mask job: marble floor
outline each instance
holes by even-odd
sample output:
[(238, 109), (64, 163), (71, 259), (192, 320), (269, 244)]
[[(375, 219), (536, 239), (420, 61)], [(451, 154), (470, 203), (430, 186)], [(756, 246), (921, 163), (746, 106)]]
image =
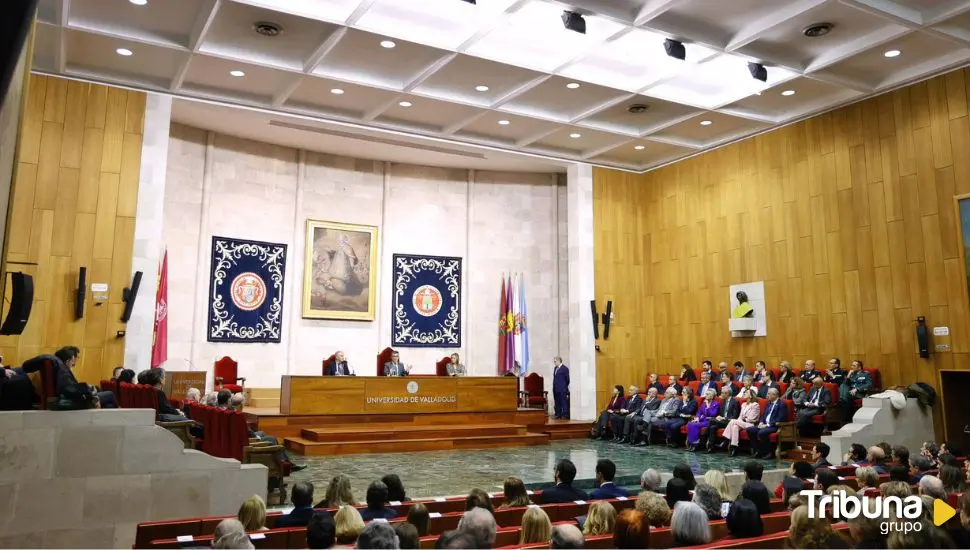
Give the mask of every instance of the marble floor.
[[(532, 490), (552, 484), (554, 466), (559, 459), (568, 458), (575, 463), (578, 471), (575, 486), (591, 489), (595, 475), (595, 464), (599, 458), (610, 458), (617, 466), (617, 484), (637, 487), (642, 472), (650, 467), (669, 473), (677, 463), (686, 462), (697, 475), (711, 468), (739, 471), (749, 457), (745, 456), (729, 457), (725, 454), (692, 453), (663, 446), (634, 447), (584, 439), (555, 441), (545, 446), (453, 451), (351, 455), (331, 457), (306, 457), (294, 456), (294, 460), (309, 465), (306, 469), (291, 476), (289, 481), (312, 480), (318, 498), (322, 498), (330, 479), (339, 472), (349, 476), (356, 497), (362, 501), (368, 484), (388, 473), (397, 473), (401, 478), (410, 497), (418, 498), (466, 494), (469, 489), (477, 487), (490, 492), (501, 491), (504, 479), (509, 476), (520, 477)], [(762, 461), (766, 469), (789, 467), (785, 461)]]

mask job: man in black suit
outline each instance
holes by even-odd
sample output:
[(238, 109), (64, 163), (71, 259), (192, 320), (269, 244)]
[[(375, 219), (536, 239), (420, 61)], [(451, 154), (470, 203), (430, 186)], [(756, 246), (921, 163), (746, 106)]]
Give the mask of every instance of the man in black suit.
[(644, 398), (639, 393), (639, 388), (632, 384), (628, 389), (628, 393), (630, 397), (621, 409), (613, 413), (610, 420), (614, 435), (614, 441), (622, 443), (627, 441), (626, 435), (633, 424), (633, 420), (642, 409)]
[[(61, 395), (65, 388), (70, 385), (76, 385), (78, 382), (73, 373), (73, 369), (77, 365), (80, 349), (75, 346), (65, 346), (55, 352), (55, 357), (60, 360), (61, 365), (54, 364), (57, 370), (56, 381), (56, 395)], [(117, 404), (113, 393), (109, 391), (96, 392), (97, 398), (101, 408), (117, 408)]]
[[(722, 388), (720, 395), (721, 399), (720, 415), (710, 420), (706, 435), (706, 441), (705, 446), (708, 453), (713, 453), (715, 444), (717, 430), (726, 427), (730, 420), (737, 419), (740, 413), (740, 403), (734, 395), (729, 385)], [(726, 446), (726, 440), (722, 443)]]
[(573, 462), (567, 459), (563, 459), (557, 463), (554, 474), (556, 486), (542, 490), (541, 497), (542, 503), (546, 504), (557, 503), (567, 503), (579, 500), (588, 500), (588, 495), (583, 491), (572, 487), (572, 483), (576, 475), (576, 468)]
[(275, 528), (288, 527), (299, 527), (308, 525), (309, 521), (313, 514), (313, 498), (314, 486), (308, 481), (300, 481), (295, 483), (291, 491), (291, 498), (295, 508), (288, 514), (278, 517), (275, 524)]
[(655, 388), (659, 394), (663, 393), (665, 388), (664, 388), (663, 384), (659, 382), (659, 376), (655, 373), (651, 373), (649, 376), (649, 381), (645, 391), (649, 391), (650, 388)]
[(815, 360), (806, 360), (803, 366), (803, 369), (799, 375), (806, 384), (812, 383), (814, 379), (820, 377), (821, 375), (816, 369)]
[(700, 380), (697, 392), (697, 395), (701, 396), (705, 395), (708, 389), (713, 389), (717, 394), (718, 390), (716, 382), (710, 379), (710, 373), (707, 371), (702, 371), (700, 375)]
[(364, 521), (370, 521), (376, 519), (392, 519), (398, 515), (395, 509), (385, 506), (388, 500), (388, 488), (386, 484), (379, 480), (371, 483), (368, 487), (366, 494), (366, 499), (367, 507), (360, 510), (361, 516)]
[(25, 373), (19, 373), (15, 370), (6, 368), (0, 365), (0, 410), (12, 411), (15, 410), (32, 410), (33, 406), (36, 401), (36, 394), (32, 383)]
[(774, 459), (775, 444), (770, 441), (770, 435), (778, 431), (778, 423), (786, 420), (788, 413), (786, 404), (779, 399), (779, 393), (777, 389), (773, 389), (768, 392), (768, 402), (758, 425), (747, 428), (748, 438), (752, 448), (752, 454), (763, 459)]
[(827, 459), (831, 449), (829, 445), (820, 441), (813, 447), (812, 458), (814, 461), (813, 468), (817, 469), (831, 466), (831, 463)]
[(768, 390), (772, 388), (780, 389), (777, 381), (769, 378), (761, 383), (757, 391), (757, 396), (762, 399), (766, 399)]
[(383, 376), (408, 376), (412, 367), (410, 366), (405, 367), (400, 360), (400, 355), (398, 351), (394, 350), (392, 353), (391, 360), (385, 363), (383, 367)]
[(337, 351), (334, 355), (334, 361), (327, 365), (326, 376), (354, 376), (355, 374), (349, 366), (343, 351)]
[(677, 377), (672, 375), (668, 377), (667, 385), (664, 389), (665, 393), (668, 388), (674, 388), (679, 396), (682, 390), (682, 386), (677, 383)]
[(796, 420), (796, 426), (800, 433), (811, 425), (813, 416), (825, 413), (826, 407), (832, 403), (832, 397), (831, 393), (823, 384), (823, 380), (821, 376), (816, 376), (813, 380), (812, 385), (812, 389), (809, 393), (805, 406), (797, 413)]

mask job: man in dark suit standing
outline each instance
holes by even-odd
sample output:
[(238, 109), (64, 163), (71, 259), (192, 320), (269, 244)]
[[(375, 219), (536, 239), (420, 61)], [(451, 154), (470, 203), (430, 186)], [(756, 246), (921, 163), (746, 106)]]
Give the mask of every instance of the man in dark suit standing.
[(407, 376), (411, 370), (410, 366), (406, 367), (401, 363), (399, 352), (395, 350), (392, 353), (391, 361), (385, 363), (383, 367), (383, 376)]
[(590, 500), (611, 499), (618, 497), (631, 497), (630, 492), (625, 489), (614, 484), (616, 468), (615, 464), (609, 459), (601, 459), (597, 461), (595, 470), (598, 487), (590, 493)]
[[(758, 425), (747, 428), (748, 437), (752, 445), (752, 454), (757, 453), (757, 458), (774, 459), (774, 447), (770, 440), (770, 435), (778, 431), (778, 423), (787, 419), (788, 413), (787, 406), (779, 398), (779, 393), (776, 388), (772, 388), (767, 395), (768, 402)], [(758, 445), (753, 444), (758, 441)]]
[(831, 393), (823, 384), (823, 380), (821, 376), (816, 376), (812, 382), (812, 388), (804, 407), (797, 413), (796, 422), (797, 429), (801, 431), (811, 426), (813, 416), (825, 413), (826, 407), (832, 403), (832, 397)]
[(626, 435), (632, 424), (633, 420), (642, 409), (644, 398), (639, 395), (639, 389), (636, 385), (631, 385), (628, 390), (629, 398), (621, 409), (613, 413), (610, 419), (614, 434), (614, 441), (621, 443), (628, 441)]
[[(733, 393), (730, 386), (726, 386), (721, 389), (721, 414), (710, 420), (706, 435), (706, 441), (705, 446), (709, 454), (714, 452), (714, 448), (717, 430), (726, 427), (730, 420), (737, 419), (740, 414), (740, 403), (736, 398)], [(727, 442), (725, 440), (722, 445), (726, 446)]]
[(288, 514), (278, 517), (275, 524), (276, 528), (287, 527), (299, 527), (308, 525), (309, 521), (313, 514), (313, 496), (314, 486), (308, 481), (300, 481), (295, 483), (291, 491), (291, 499), (294, 505), (294, 509)]
[(334, 355), (334, 361), (327, 365), (326, 376), (354, 376), (354, 373), (347, 362), (343, 351), (337, 351)]
[(569, 370), (567, 366), (562, 363), (562, 357), (554, 357), (553, 388), (555, 418), (560, 419), (567, 419), (569, 416), (568, 404), (569, 382), (570, 384)]
[(572, 487), (572, 483), (576, 475), (576, 468), (573, 462), (567, 459), (559, 461), (555, 468), (554, 474), (556, 486), (542, 490), (541, 497), (542, 503), (546, 504), (557, 503), (567, 503), (579, 500), (589, 500), (587, 495), (584, 491)]

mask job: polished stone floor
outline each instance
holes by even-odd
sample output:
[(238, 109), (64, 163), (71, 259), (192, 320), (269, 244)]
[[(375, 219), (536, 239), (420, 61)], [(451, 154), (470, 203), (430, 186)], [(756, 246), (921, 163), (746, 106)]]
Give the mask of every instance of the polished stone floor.
[[(501, 491), (503, 480), (509, 476), (519, 477), (532, 489), (552, 484), (554, 466), (559, 459), (568, 458), (574, 462), (578, 470), (576, 485), (585, 489), (592, 487), (597, 459), (610, 458), (617, 466), (617, 482), (622, 485), (637, 486), (642, 472), (650, 467), (668, 473), (680, 462), (686, 462), (697, 475), (713, 468), (738, 471), (749, 458), (745, 456), (729, 457), (725, 454), (692, 453), (663, 446), (637, 448), (605, 442), (580, 439), (551, 442), (548, 446), (521, 447), (474, 450), (352, 455), (332, 457), (293, 457), (296, 462), (305, 461), (308, 469), (290, 476), (290, 482), (308, 479), (314, 483), (316, 494), (321, 498), (331, 478), (339, 472), (349, 476), (356, 497), (362, 501), (368, 484), (388, 473), (397, 473), (401, 478), (410, 497), (417, 498), (466, 494), (468, 489), (477, 487), (490, 492)], [(789, 463), (781, 461), (762, 461), (766, 468), (787, 468)]]

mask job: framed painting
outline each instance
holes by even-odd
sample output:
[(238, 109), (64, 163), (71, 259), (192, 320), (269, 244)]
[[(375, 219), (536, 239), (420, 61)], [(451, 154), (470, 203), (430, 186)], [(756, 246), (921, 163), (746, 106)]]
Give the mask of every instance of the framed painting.
[(957, 218), (959, 224), (960, 254), (962, 266), (963, 266), (964, 292), (963, 301), (969, 305), (968, 298), (970, 295), (970, 195), (959, 195), (955, 197), (955, 203)]
[(374, 226), (340, 223), (307, 219), (306, 228), (306, 250), (304, 271), (303, 318), (336, 319), (373, 321), (375, 317), (376, 307), (376, 277), (378, 266), (378, 228)]

